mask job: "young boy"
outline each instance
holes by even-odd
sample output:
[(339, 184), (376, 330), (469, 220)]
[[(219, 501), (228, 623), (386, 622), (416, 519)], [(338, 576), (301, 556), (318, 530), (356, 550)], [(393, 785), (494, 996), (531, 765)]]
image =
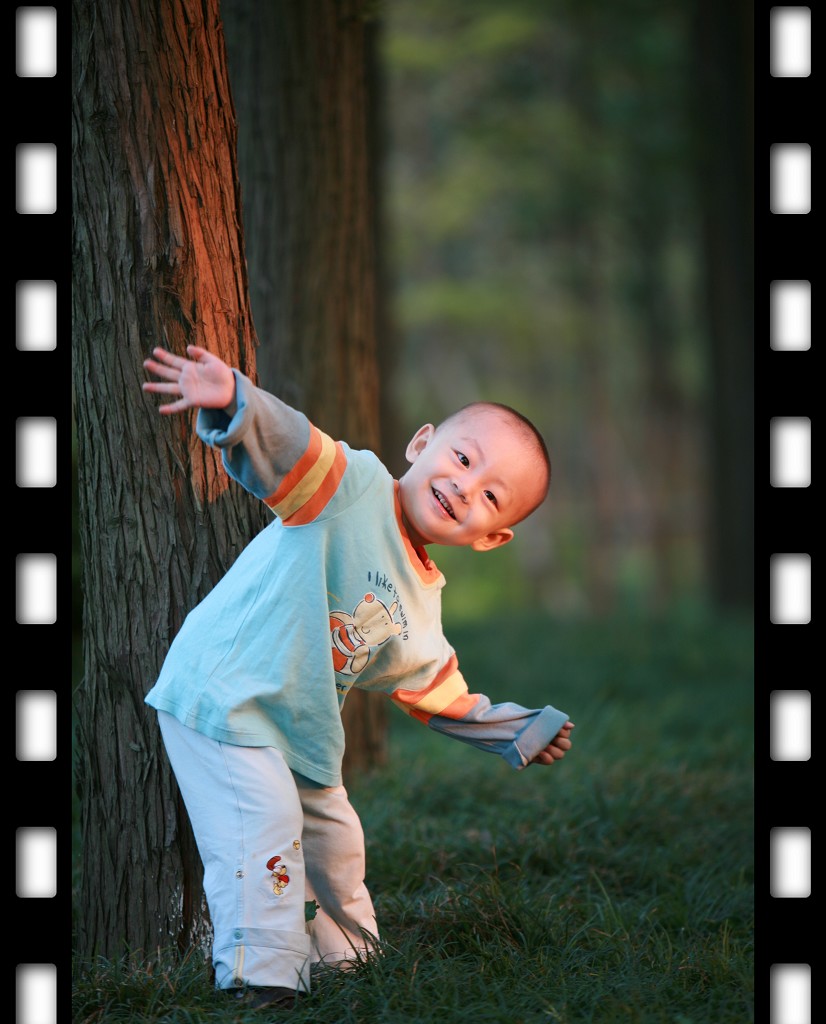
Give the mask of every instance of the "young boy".
[[(437, 426), (423, 425), (407, 446), (408, 471), (396, 482), (372, 451), (356, 451), (320, 432), (308, 419), (202, 348), (189, 346), (187, 359), (156, 347), (143, 366), (161, 380), (143, 383), (144, 390), (174, 397), (158, 409), (164, 416), (196, 408), (198, 437), (220, 450), (228, 475), (265, 502), (276, 518), (247, 545), (223, 579), (187, 616), (145, 701), (157, 710), (164, 743), (185, 802), (205, 869), (204, 884), (214, 931), (213, 960), (217, 988), (235, 990), (252, 1006), (291, 1006), (309, 988), (311, 963), (346, 964), (375, 949), (379, 931), (366, 885), (362, 827), (341, 783), (344, 736), (339, 711), (351, 686), (385, 692), (400, 709), (439, 732), (502, 756), (515, 769), (558, 761), (571, 746), (572, 721), (551, 706), (535, 710), (469, 693), (441, 626), (440, 592), (445, 580), (425, 550), (429, 544), (460, 545), (486, 552), (512, 540), (513, 528), (544, 500), (551, 475), (545, 444), (532, 425), (508, 406), (475, 402)], [(305, 924), (305, 900), (320, 905), (315, 919)]]

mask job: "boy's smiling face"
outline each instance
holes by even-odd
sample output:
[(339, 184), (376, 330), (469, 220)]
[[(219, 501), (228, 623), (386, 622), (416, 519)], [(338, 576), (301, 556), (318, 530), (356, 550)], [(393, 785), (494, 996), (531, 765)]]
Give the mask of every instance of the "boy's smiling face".
[(514, 536), (510, 527), (530, 513), (544, 497), (547, 474), (544, 466), (515, 424), (498, 412), (475, 411), (449, 419), (437, 428), (430, 424), (421, 427), (408, 446), (406, 454), (411, 466), (400, 479), (399, 496), (405, 526), (414, 545), (438, 544), (452, 546), (469, 546), (478, 551), (489, 550), (508, 542)]

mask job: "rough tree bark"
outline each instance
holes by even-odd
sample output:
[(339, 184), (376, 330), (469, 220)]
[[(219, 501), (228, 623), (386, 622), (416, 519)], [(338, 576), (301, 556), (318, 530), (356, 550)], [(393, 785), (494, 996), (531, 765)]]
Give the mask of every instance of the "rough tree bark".
[(154, 399), (141, 393), (142, 361), (156, 343), (181, 353), (187, 343), (203, 344), (256, 379), (235, 159), (235, 115), (230, 94), (218, 0), (119, 0), (106, 4), (75, 0), (73, 7), (73, 382), (78, 446), (83, 602), (83, 679), (76, 695), (76, 784), (81, 803), (82, 867), (75, 924), (77, 953), (86, 956), (152, 955), (158, 947), (204, 945), (209, 926), (202, 894), (200, 861), (161, 745), (154, 714), (143, 702), (170, 642), (189, 609), (205, 595), (264, 521), (260, 505), (229, 484), (213, 452), (197, 439), (188, 418), (161, 419)]
[[(378, 90), (375, 86), (377, 23), (366, 0), (318, 0), (312, 4), (278, 0), (222, 0), (231, 81), (239, 122), (238, 153), (253, 315), (261, 344), (257, 360), (262, 385), (305, 413), (323, 430), (357, 448), (366, 447), (382, 454), (382, 368), (389, 366), (386, 322), (380, 260), (380, 190), (376, 177), (380, 161)], [(381, 764), (386, 758), (386, 698), (352, 690), (344, 707), (343, 718), (347, 739), (344, 774)]]

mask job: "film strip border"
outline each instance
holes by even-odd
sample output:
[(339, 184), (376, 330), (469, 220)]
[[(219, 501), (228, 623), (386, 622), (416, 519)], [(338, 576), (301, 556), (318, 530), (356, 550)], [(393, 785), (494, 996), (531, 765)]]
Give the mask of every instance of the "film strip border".
[[(71, 212), (70, 7), (59, 4), (8, 8), (15, 48), (12, 117), (15, 173), (14, 237), (6, 262), (15, 264), (15, 375), (7, 377), (15, 412), (15, 658), (15, 759), (11, 792), (16, 868), (14, 940), (17, 956), (15, 982), (16, 1024), (45, 1024), (58, 1019), (58, 1005), (70, 988), (72, 817), (68, 795), (71, 778), (71, 673), (54, 658), (57, 650), (71, 651)], [(756, 401), (758, 467), (765, 467), (762, 444), (769, 426), (769, 480), (757, 478), (756, 613), (760, 624), (769, 605), (769, 628), (758, 627), (756, 706), (758, 759), (769, 750), (768, 779), (761, 777), (756, 808), (756, 884), (758, 892), (757, 1009), (768, 1007), (771, 1024), (804, 1024), (811, 1021), (811, 816), (811, 690), (798, 688), (794, 667), (816, 665), (812, 630), (784, 628), (811, 625), (812, 507), (811, 449), (812, 391), (816, 378), (811, 338), (813, 219), (811, 200), (811, 8), (766, 5), (756, 10), (755, 79), (756, 294), (758, 311)]]
[[(756, 1009), (760, 1020), (767, 1007), (770, 1024), (804, 1024), (811, 1021), (814, 925), (811, 889), (811, 823), (817, 806), (811, 773), (811, 685), (807, 675), (816, 662), (812, 628), (812, 550), (815, 490), (811, 472), (811, 435), (816, 368), (811, 337), (811, 299), (815, 235), (811, 197), (812, 129), (815, 124), (811, 59), (812, 7), (766, 5), (757, 12), (755, 63), (755, 217), (756, 239), (755, 280), (757, 307), (756, 446), (756, 745), (758, 764), (764, 761), (767, 779), (759, 769), (756, 805), (757, 985)], [(768, 461), (763, 446), (768, 434), (770, 440)]]
[(60, 1016), (58, 1008), (70, 991), (71, 965), (72, 812), (69, 797), (71, 781), (71, 670), (60, 654), (71, 651), (72, 473), (70, 289), (71, 283), (71, 78), (70, 5), (55, 2), (48, 6), (6, 7), (7, 38), (14, 39), (14, 72), (7, 112), (11, 120), (15, 190), (12, 239), (5, 252), (5, 267), (14, 267), (15, 319), (14, 373), (5, 375), (6, 392), (14, 411), (15, 487), (13, 499), (15, 604), (14, 631), (9, 663), (16, 680), (14, 699), (15, 738), (8, 840), (16, 854), (15, 901), (10, 942), (17, 954), (14, 977), (16, 1024), (47, 1024)]

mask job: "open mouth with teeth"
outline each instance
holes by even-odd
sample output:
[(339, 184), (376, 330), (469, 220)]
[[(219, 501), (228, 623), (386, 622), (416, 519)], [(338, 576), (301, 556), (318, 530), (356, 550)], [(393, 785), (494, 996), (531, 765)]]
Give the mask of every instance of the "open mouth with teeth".
[(452, 507), (443, 494), (435, 488), (432, 488), (432, 492), (434, 496), (448, 515), (455, 520), (457, 519)]

